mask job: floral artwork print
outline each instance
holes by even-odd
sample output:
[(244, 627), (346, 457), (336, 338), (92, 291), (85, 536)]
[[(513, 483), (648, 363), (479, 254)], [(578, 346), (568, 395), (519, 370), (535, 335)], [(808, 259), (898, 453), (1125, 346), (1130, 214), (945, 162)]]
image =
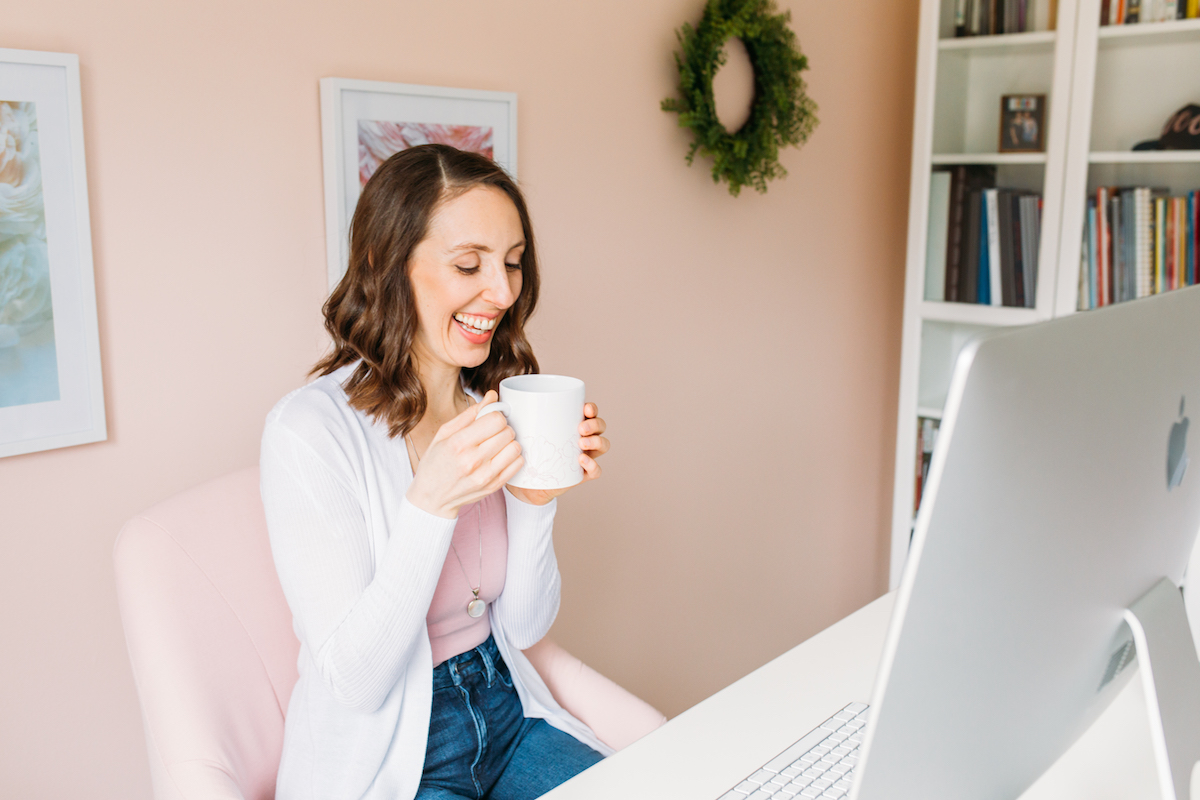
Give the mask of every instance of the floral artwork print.
[(461, 150), (479, 153), (493, 159), (493, 129), (489, 127), (361, 120), (358, 123), (358, 142), (360, 187), (365, 185), (381, 163), (396, 152), (421, 144), (432, 143), (448, 144)]
[(0, 407), (13, 406), (59, 400), (59, 391), (40, 158), (35, 103), (0, 101)]

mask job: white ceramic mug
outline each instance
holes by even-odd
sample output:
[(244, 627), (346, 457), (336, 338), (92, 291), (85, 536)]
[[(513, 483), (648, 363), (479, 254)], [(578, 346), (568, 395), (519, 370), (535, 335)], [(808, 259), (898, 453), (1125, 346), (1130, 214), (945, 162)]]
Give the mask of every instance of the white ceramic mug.
[(487, 413), (498, 410), (503, 413), (514, 430), (525, 460), (523, 467), (508, 483), (517, 487), (533, 489), (555, 489), (573, 486), (583, 481), (583, 469), (579, 462), (579, 423), (584, 420), (585, 383), (577, 378), (557, 375), (529, 374), (506, 378), (500, 384), (499, 393), (500, 401), (483, 407), (477, 413), (477, 419)]

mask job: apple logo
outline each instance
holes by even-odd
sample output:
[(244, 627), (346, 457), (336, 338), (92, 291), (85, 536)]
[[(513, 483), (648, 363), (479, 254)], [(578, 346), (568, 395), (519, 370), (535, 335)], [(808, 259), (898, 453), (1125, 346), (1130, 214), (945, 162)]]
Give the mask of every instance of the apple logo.
[(1181, 399), (1179, 415), (1182, 419), (1172, 425), (1169, 440), (1167, 464), (1168, 491), (1180, 485), (1186, 471), (1189, 461), (1186, 451), (1186, 440), (1189, 423), (1189, 419), (1184, 414), (1185, 397)]

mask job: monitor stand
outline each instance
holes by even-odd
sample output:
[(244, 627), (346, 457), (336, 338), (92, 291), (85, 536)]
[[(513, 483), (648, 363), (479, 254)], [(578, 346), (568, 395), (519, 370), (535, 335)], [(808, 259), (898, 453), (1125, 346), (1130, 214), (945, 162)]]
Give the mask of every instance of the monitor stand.
[(1150, 728), (1162, 800), (1189, 800), (1193, 767), (1200, 759), (1200, 665), (1180, 590), (1168, 579), (1162, 578), (1123, 614), (1133, 634), (1150, 720)]

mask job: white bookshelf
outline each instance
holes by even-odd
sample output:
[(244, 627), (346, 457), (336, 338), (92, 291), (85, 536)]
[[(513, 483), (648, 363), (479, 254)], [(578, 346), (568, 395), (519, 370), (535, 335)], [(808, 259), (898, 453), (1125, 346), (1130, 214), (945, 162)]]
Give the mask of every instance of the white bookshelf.
[[(996, 326), (1027, 324), (1053, 316), (1057, 277), (1053, 272), (1060, 225), (1074, 38), (1075, 0), (1060, 0), (1055, 30), (1002, 35), (953, 38), (953, 0), (922, 0), (920, 13), (904, 314), (893, 504), (890, 585), (896, 587), (908, 551), (915, 501), (917, 417), (941, 417), (955, 359), (966, 341)], [(925, 299), (926, 243), (931, 173), (934, 167), (962, 164), (995, 164), (998, 185), (1038, 191), (1044, 196), (1038, 282), (1033, 309), (936, 301)], [(1045, 153), (998, 153), (1000, 98), (1006, 94), (1045, 94), (1047, 98)]]
[[(890, 586), (897, 586), (909, 546), (915, 500), (917, 417), (940, 419), (955, 359), (968, 340), (998, 326), (1029, 324), (1076, 311), (1086, 193), (1101, 185), (1148, 185), (1169, 187), (1175, 194), (1200, 187), (1200, 152), (1130, 152), (1133, 143), (1158, 137), (1160, 127), (1182, 104), (1197, 101), (1195, 76), (1200, 75), (1200, 20), (1100, 27), (1100, 0), (1059, 0), (1055, 30), (993, 36), (953, 38), (953, 0), (922, 0), (920, 13), (903, 330), (891, 542)], [(961, 164), (995, 164), (998, 186), (1037, 190), (1044, 196), (1035, 307), (1022, 308), (933, 301), (925, 298), (926, 243), (931, 173), (934, 167)], [(1045, 153), (998, 153), (999, 105), (1003, 94), (1047, 94), (1047, 128)]]

